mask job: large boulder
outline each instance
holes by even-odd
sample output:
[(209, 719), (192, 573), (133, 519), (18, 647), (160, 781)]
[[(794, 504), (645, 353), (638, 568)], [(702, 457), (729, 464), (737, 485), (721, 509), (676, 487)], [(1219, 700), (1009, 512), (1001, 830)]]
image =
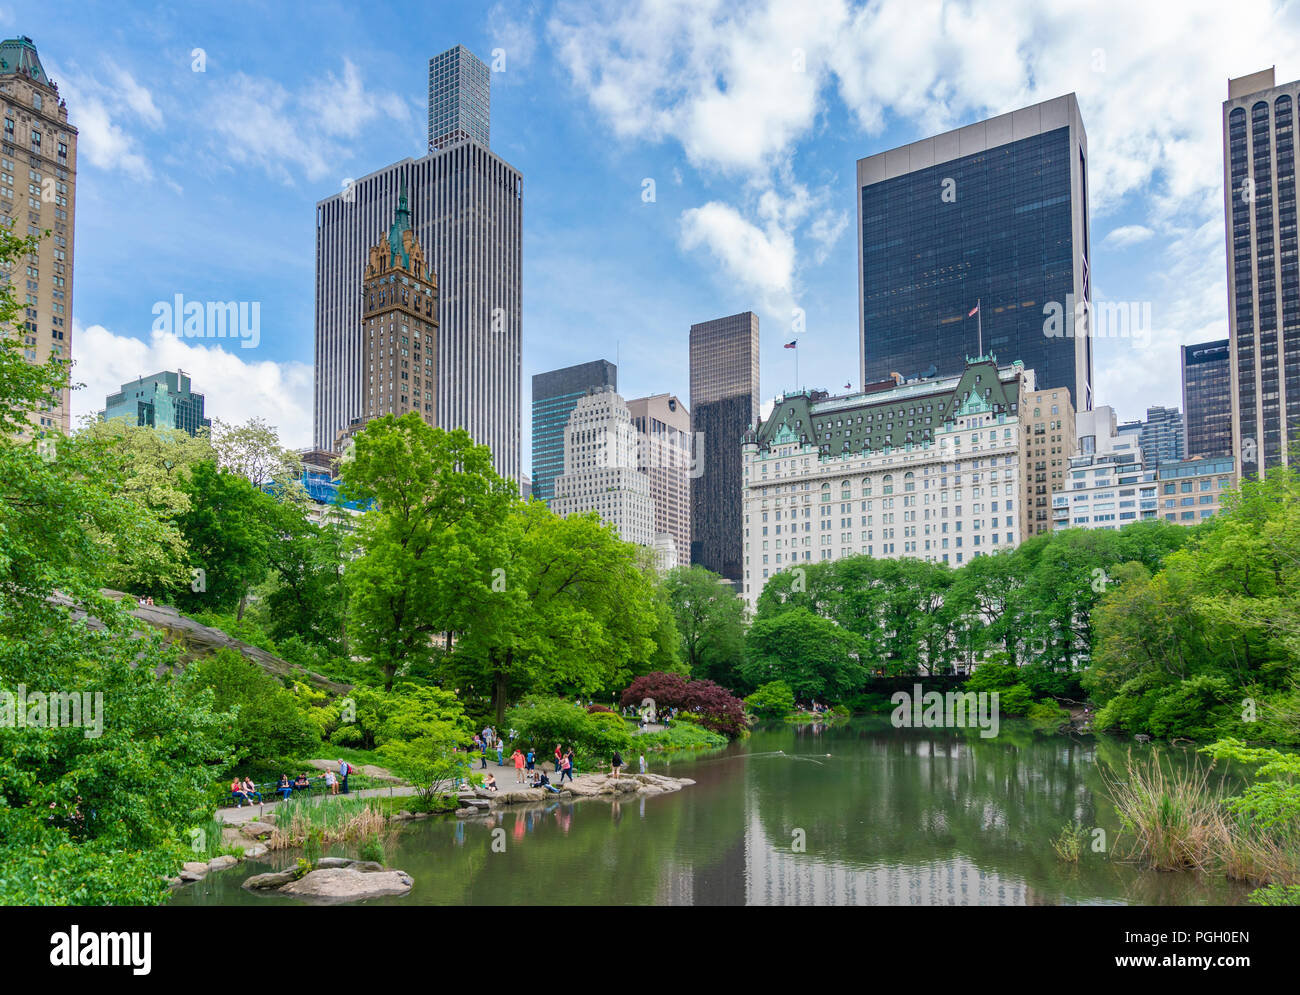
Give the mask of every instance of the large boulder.
[(296, 869), (283, 871), (266, 873), (249, 877), (242, 884), (243, 889), (254, 890), (278, 889), (294, 881), (298, 875)]
[(244, 855), (245, 859), (255, 859), (263, 857), (269, 852), (269, 848), (264, 844), (258, 843), (244, 849)]
[(209, 871), (220, 871), (235, 865), (239, 862), (234, 856), (224, 854), (216, 857), (208, 862), (207, 867)]
[[(182, 866), (181, 876), (187, 880), (195, 880), (200, 879), (208, 874), (209, 866), (208, 862), (196, 861), (184, 862)], [(186, 879), (186, 874), (193, 876)]]
[(399, 870), (361, 870), (355, 867), (314, 869), (302, 877), (280, 888), (280, 893), (304, 899), (332, 903), (364, 900), (373, 898), (408, 894), (414, 881), (406, 872)]
[(250, 839), (265, 839), (270, 837), (275, 830), (274, 826), (266, 822), (253, 821), (243, 824), (240, 828), (241, 833), (246, 837)]

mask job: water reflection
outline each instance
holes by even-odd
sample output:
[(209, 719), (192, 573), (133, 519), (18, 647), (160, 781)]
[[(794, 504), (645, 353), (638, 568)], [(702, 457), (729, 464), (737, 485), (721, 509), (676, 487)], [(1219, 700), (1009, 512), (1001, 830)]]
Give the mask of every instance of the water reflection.
[[(375, 904), (518, 904), (1021, 905), (1083, 903), (1194, 904), (1240, 902), (1245, 891), (1220, 880), (1139, 871), (1102, 853), (1085, 853), (1078, 866), (1060, 863), (1049, 843), (1072, 820), (1103, 829), (1111, 846), (1120, 826), (1105, 798), (1096, 763), (1122, 761), (1126, 744), (1043, 736), (1005, 724), (996, 739), (939, 730), (895, 730), (882, 720), (858, 720), (843, 726), (767, 728), (716, 756), (675, 760), (652, 768), (698, 781), (679, 793), (625, 801), (552, 802), (465, 821), (447, 817), (407, 825), (388, 861), (414, 875), (412, 894)], [(239, 890), (241, 877), (267, 868), (253, 865), (211, 877), (177, 895), (176, 904), (252, 904), (271, 900)], [(493, 852), (493, 829), (506, 829), (505, 852)], [(1175, 763), (1188, 762), (1184, 752), (1170, 751)]]

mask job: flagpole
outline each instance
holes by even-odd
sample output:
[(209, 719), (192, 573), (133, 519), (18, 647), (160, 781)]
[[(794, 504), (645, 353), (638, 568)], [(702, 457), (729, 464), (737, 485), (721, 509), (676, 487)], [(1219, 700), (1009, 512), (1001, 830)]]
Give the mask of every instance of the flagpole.
[(799, 380), (798, 366), (799, 362), (798, 357), (797, 339), (795, 345), (796, 375), (796, 391), (800, 390)]
[(977, 298), (977, 322), (979, 341), (979, 351), (978, 355), (983, 358), (982, 339), (982, 299)]

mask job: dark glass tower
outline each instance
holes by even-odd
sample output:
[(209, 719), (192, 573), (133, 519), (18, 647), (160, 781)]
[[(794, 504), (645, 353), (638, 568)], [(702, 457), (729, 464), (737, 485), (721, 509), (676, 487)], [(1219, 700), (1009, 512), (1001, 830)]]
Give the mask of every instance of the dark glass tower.
[(1183, 403), (1185, 426), (1185, 445), (1187, 457), (1232, 455), (1232, 402), (1229, 340), (1181, 346)]
[[(1038, 389), (1067, 388), (1078, 411), (1092, 408), (1092, 339), (1074, 333), (1075, 308), (1090, 301), (1086, 137), (1075, 96), (1070, 94), (858, 161), (859, 213), (861, 375), (864, 383), (879, 381), (896, 372), (906, 378), (960, 374), (968, 357), (981, 353), (1004, 363), (1018, 360), (1035, 371)], [(981, 318), (969, 316), (979, 301)]]
[(694, 437), (693, 472), (690, 489), (691, 509), (691, 561), (740, 584), (743, 580), (743, 484), (742, 441), (759, 414), (759, 319), (753, 312), (745, 312), (692, 325), (690, 331), (691, 425)]
[(532, 497), (549, 502), (554, 495), (554, 479), (564, 472), (564, 437), (569, 417), (580, 400), (593, 390), (608, 388), (617, 392), (617, 367), (604, 359), (534, 375), (532, 379)]
[(1289, 451), (1300, 439), (1300, 257), (1297, 253), (1297, 213), (1293, 117), (1300, 97), (1300, 81), (1275, 87), (1273, 69), (1229, 81), (1229, 98), (1223, 103), (1225, 191), (1232, 393), (1233, 443), (1241, 474), (1266, 474), (1268, 467), (1286, 464), (1295, 454)]

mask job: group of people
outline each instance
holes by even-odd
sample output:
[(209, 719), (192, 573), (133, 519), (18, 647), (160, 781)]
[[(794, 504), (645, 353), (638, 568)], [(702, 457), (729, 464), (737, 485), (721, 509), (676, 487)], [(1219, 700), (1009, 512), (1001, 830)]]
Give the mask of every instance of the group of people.
[[(526, 752), (516, 748), (510, 757), (516, 771), (517, 783), (533, 786), (550, 786), (549, 777), (543, 783), (538, 783), (535, 751), (530, 747)], [(556, 744), (554, 752), (554, 769), (559, 775), (560, 784), (567, 777), (571, 782), (576, 768), (576, 759), (573, 749), (564, 750), (561, 744)], [(546, 772), (542, 771), (544, 777)]]
[[(353, 770), (348, 762), (339, 758), (337, 772), (333, 769), (328, 769), (316, 777), (330, 794), (348, 793), (348, 779)], [(237, 775), (230, 784), (230, 791), (239, 808), (246, 804), (262, 803), (262, 795), (250, 778), (240, 779)], [(287, 774), (282, 774), (275, 788), (275, 793), (287, 800), (294, 791), (311, 790), (311, 781), (304, 771), (291, 781)]]

